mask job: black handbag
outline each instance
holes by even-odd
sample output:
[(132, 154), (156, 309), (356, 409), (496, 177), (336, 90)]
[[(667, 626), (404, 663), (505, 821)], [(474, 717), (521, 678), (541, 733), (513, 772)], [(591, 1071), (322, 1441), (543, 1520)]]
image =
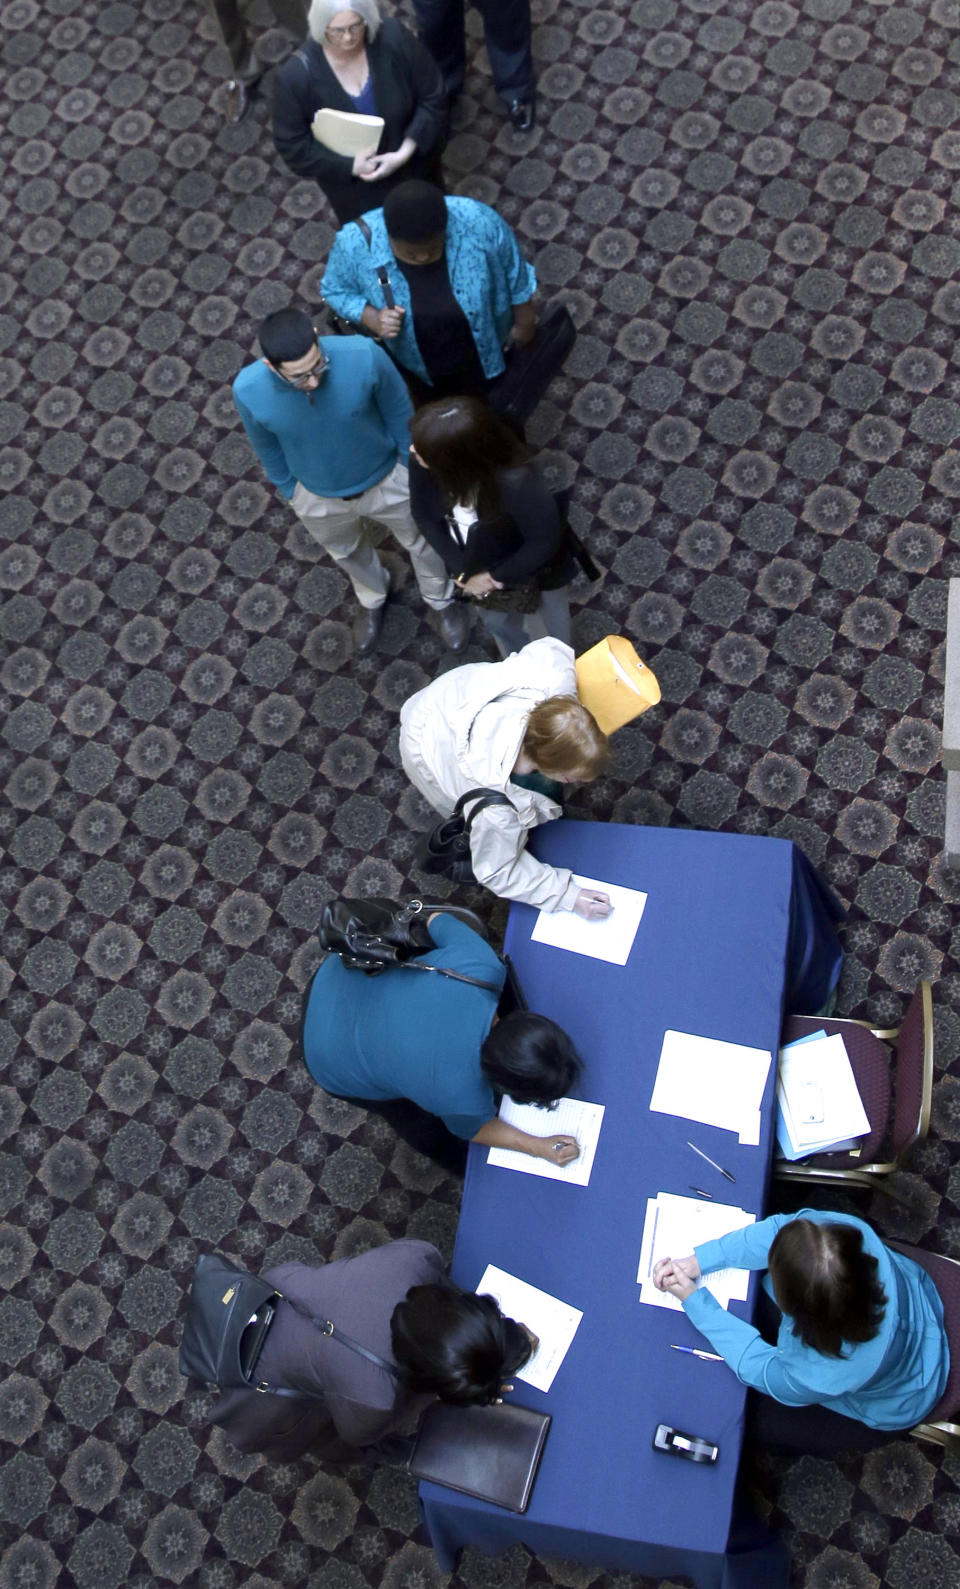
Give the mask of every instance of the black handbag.
[(248, 1274), (219, 1253), (201, 1255), (194, 1275), (179, 1353), (179, 1370), (186, 1378), (225, 1389), (241, 1388), (286, 1397), (324, 1397), (320, 1394), (257, 1381), (255, 1369), (279, 1304), (285, 1301), (321, 1332), (397, 1378), (397, 1367), (340, 1331), (332, 1322), (315, 1316), (266, 1281)]
[[(482, 787), (467, 791), (457, 800), (453, 813), (435, 826), (418, 844), (417, 863), (423, 872), (444, 875), (454, 881), (462, 883), (476, 883), (476, 879), (471, 860), (470, 839), (472, 824), (483, 810), (496, 805), (513, 806), (513, 802), (500, 791)], [(466, 806), (472, 802), (472, 808), (467, 815)]]
[(566, 305), (560, 304), (547, 309), (531, 342), (521, 345), (514, 344), (508, 349), (506, 371), (491, 385), (488, 400), (502, 417), (522, 429), (543, 397), (576, 341), (576, 328)]
[(494, 992), (500, 993), (500, 986), (445, 967), (435, 966), (413, 958), (435, 947), (426, 924), (428, 916), (438, 910), (455, 915), (484, 938), (483, 924), (472, 912), (458, 907), (427, 905), (417, 899), (402, 907), (387, 898), (350, 899), (345, 898), (324, 906), (318, 931), (320, 946), (325, 952), (338, 954), (345, 966), (372, 976), (394, 967), (434, 973)]

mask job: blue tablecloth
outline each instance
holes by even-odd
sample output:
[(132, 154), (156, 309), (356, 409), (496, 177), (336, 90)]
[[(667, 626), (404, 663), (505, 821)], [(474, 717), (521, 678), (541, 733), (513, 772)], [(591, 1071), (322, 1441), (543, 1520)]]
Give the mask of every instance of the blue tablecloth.
[[(786, 1575), (777, 1545), (759, 1539), (734, 1506), (746, 1392), (726, 1367), (671, 1351), (670, 1343), (703, 1344), (684, 1315), (639, 1304), (636, 1277), (647, 1197), (662, 1191), (688, 1193), (691, 1183), (762, 1215), (772, 1143), (775, 1066), (770, 1066), (760, 1147), (741, 1147), (732, 1133), (648, 1110), (664, 1032), (670, 1028), (776, 1051), (786, 991), (812, 1009), (825, 1000), (840, 971), (831, 900), (798, 850), (783, 840), (563, 820), (535, 834), (537, 855), (589, 877), (641, 889), (649, 898), (626, 968), (530, 942), (536, 911), (513, 906), (506, 941), (531, 1008), (550, 1015), (571, 1033), (586, 1064), (580, 1096), (607, 1105), (590, 1186), (581, 1188), (486, 1166), (487, 1150), (471, 1146), (453, 1268), (456, 1281), (474, 1289), (490, 1262), (584, 1311), (576, 1338), (547, 1395), (518, 1380), (512, 1399), (554, 1415), (530, 1510), (521, 1517), (434, 1485), (421, 1485), (422, 1510), (441, 1566), (449, 1570), (465, 1543), (494, 1554), (520, 1541), (537, 1553), (663, 1577), (689, 1574), (702, 1589), (774, 1587)], [(650, 1442), (659, 1421), (708, 1438), (719, 1445), (719, 1462), (711, 1469), (653, 1452)], [(737, 1176), (732, 1186), (683, 1145), (688, 1137)], [(749, 1317), (753, 1291), (747, 1304), (732, 1304)]]

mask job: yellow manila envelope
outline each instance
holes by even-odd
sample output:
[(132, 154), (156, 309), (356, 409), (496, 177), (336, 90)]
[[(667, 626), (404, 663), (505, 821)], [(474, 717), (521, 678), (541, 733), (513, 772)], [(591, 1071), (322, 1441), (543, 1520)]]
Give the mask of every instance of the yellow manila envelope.
[(661, 691), (655, 676), (641, 661), (632, 643), (624, 637), (612, 635), (607, 637), (575, 660), (579, 699), (593, 715), (602, 731), (608, 735), (661, 701)]

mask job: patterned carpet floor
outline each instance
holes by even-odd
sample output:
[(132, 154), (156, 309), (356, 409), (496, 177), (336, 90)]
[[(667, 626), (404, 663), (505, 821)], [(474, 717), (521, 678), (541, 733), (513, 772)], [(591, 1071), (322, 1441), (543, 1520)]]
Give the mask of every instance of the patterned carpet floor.
[[(449, 661), (399, 556), (386, 549), (399, 588), (376, 656), (352, 659), (346, 585), (268, 488), (235, 417), (229, 389), (265, 312), (290, 300), (313, 307), (333, 230), (316, 188), (293, 179), (273, 152), (263, 98), (239, 127), (224, 127), (217, 93), (227, 73), (205, 8), (188, 0), (8, 0), (1, 6), (0, 499), (3, 1011), (0, 1092), (1, 1589), (139, 1589), (172, 1583), (207, 1589), (439, 1589), (442, 1585), (619, 1589), (646, 1581), (515, 1552), (494, 1562), (468, 1551), (455, 1578), (439, 1573), (419, 1525), (413, 1484), (400, 1471), (269, 1465), (231, 1452), (176, 1374), (177, 1324), (197, 1253), (215, 1244), (254, 1267), (293, 1256), (316, 1262), (407, 1233), (451, 1250), (461, 1189), (360, 1110), (329, 1103), (289, 1061), (321, 903), (341, 891), (399, 893), (418, 884), (411, 857), (426, 815), (398, 768), (398, 706)], [(664, 703), (619, 736), (614, 772), (570, 802), (579, 816), (788, 836), (805, 848), (848, 907), (841, 1012), (895, 1020), (920, 975), (937, 983), (935, 1131), (899, 1182), (903, 1202), (870, 1209), (885, 1231), (960, 1256), (960, 877), (943, 865), (944, 776), (939, 764), (947, 577), (960, 574), (956, 511), (960, 488), (960, 22), (956, 0), (607, 0), (535, 0), (540, 116), (527, 138), (509, 129), (493, 94), (479, 38), (446, 159), (450, 187), (496, 205), (517, 230), (547, 297), (567, 301), (581, 330), (575, 351), (530, 429), (555, 482), (573, 483), (576, 525), (605, 571), (602, 585), (575, 589), (578, 645), (623, 628), (661, 678)], [(868, 1456), (748, 1458), (746, 1480), (793, 1553), (793, 1584), (812, 1589), (949, 1589), (960, 1580), (960, 1464), (906, 1438)]]

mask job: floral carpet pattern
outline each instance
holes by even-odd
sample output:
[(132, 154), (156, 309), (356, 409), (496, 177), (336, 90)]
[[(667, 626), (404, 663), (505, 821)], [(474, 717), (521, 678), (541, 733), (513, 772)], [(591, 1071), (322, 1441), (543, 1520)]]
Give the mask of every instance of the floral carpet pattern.
[[(333, 230), (316, 188), (291, 176), (273, 153), (263, 95), (240, 126), (224, 127), (220, 102), (227, 61), (197, 0), (7, 0), (1, 6), (0, 497), (3, 1024), (0, 1028), (0, 1443), (0, 1589), (146, 1589), (172, 1583), (207, 1589), (442, 1589), (442, 1585), (621, 1589), (644, 1580), (514, 1552), (495, 1562), (468, 1551), (453, 1579), (436, 1568), (404, 1473), (241, 1459), (205, 1421), (210, 1398), (186, 1392), (175, 1367), (179, 1322), (196, 1255), (216, 1244), (254, 1268), (294, 1256), (316, 1262), (406, 1233), (452, 1248), (461, 1187), (361, 1110), (328, 1101), (290, 1060), (320, 905), (336, 893), (416, 888), (413, 846), (428, 817), (397, 764), (397, 712), (404, 698), (451, 662), (399, 556), (386, 547), (397, 588), (377, 655), (353, 659), (346, 584), (268, 487), (235, 416), (229, 390), (264, 313), (291, 300), (313, 307)], [(939, 763), (947, 578), (960, 573), (956, 515), (960, 493), (960, 21), (956, 0), (535, 0), (539, 122), (525, 138), (505, 124), (472, 16), (473, 61), (446, 158), (450, 187), (498, 206), (535, 262), (543, 294), (569, 303), (581, 335), (530, 430), (557, 484), (574, 483), (574, 520), (606, 576), (574, 591), (578, 646), (624, 629), (662, 681), (663, 704), (619, 736), (613, 773), (571, 800), (579, 816), (788, 836), (806, 849), (848, 907), (840, 1011), (894, 1021), (920, 975), (936, 981), (937, 1065), (933, 1134), (876, 1218), (885, 1231), (960, 1256), (960, 877), (943, 865), (944, 777)], [(746, 1481), (793, 1554), (793, 1584), (810, 1589), (946, 1589), (960, 1578), (960, 1464), (906, 1439), (867, 1455), (751, 1457)], [(289, 46), (272, 30), (264, 49), (278, 60)]]

